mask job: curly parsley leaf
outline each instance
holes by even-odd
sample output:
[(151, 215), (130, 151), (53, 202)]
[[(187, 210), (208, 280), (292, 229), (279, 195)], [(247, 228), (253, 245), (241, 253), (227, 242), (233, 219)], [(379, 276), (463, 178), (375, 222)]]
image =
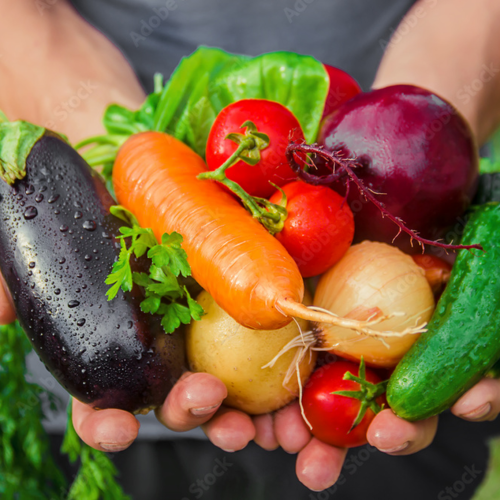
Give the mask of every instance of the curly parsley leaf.
[(184, 287), (184, 291), (187, 299), (187, 301), (191, 316), (194, 320), (199, 321), (203, 315), (204, 311), (202, 307), (196, 300), (192, 298), (188, 291), (186, 287)]
[(133, 283), (132, 272), (130, 266), (130, 261), (131, 253), (129, 248), (128, 250), (123, 239), (121, 242), (121, 249), (118, 261), (116, 261), (113, 265), (111, 274), (107, 277), (105, 283), (109, 285), (113, 285), (107, 292), (108, 301), (115, 298), (120, 288), (125, 292), (132, 290)]
[(162, 243), (151, 249), (148, 253), (148, 257), (151, 258), (154, 264), (159, 267), (168, 266), (169, 268), (176, 277), (180, 274), (185, 277), (191, 276), (191, 270), (187, 260), (187, 256), (181, 245), (183, 240), (182, 236), (175, 232), (171, 234), (164, 234), (162, 237)]
[[(141, 310), (146, 313), (162, 315), (162, 326), (166, 333), (171, 333), (182, 324), (189, 324), (192, 319), (199, 320), (204, 313), (203, 309), (190, 295), (186, 287), (179, 283), (179, 276), (187, 277), (191, 275), (191, 269), (187, 260), (187, 255), (182, 246), (183, 239), (181, 235), (175, 232), (163, 235), (161, 244), (158, 243), (151, 229), (142, 228), (133, 214), (121, 206), (111, 207), (111, 213), (128, 223), (131, 227), (125, 226), (120, 229), (121, 250), (118, 261), (113, 264), (112, 273), (106, 278), (106, 284), (112, 285), (107, 294), (109, 300), (115, 298), (119, 290), (131, 291), (134, 284), (144, 288), (146, 298), (140, 303)], [(149, 270), (149, 274), (132, 272), (130, 261), (132, 254), (137, 258), (143, 256), (146, 252), (152, 263)], [(125, 238), (130, 238), (130, 247), (126, 245)]]

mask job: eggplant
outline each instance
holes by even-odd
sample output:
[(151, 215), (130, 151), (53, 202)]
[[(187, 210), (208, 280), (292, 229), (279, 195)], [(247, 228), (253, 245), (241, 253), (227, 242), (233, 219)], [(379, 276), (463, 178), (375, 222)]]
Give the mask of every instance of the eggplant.
[[(173, 385), (186, 368), (184, 342), (181, 332), (168, 335), (164, 333), (158, 316), (143, 313), (140, 309), (142, 291), (135, 286), (132, 292), (120, 292), (113, 301), (107, 301), (105, 280), (120, 252), (119, 229), (125, 223), (108, 212), (114, 202), (101, 179), (68, 143), (54, 133), (44, 131), (26, 149), (22, 175), (8, 183), (3, 175), (0, 186), (0, 269), (14, 302), (18, 319), (42, 362), (68, 392), (81, 401), (99, 409), (118, 408), (134, 413), (144, 413), (162, 404)], [(135, 271), (147, 271), (148, 261), (134, 261)]]

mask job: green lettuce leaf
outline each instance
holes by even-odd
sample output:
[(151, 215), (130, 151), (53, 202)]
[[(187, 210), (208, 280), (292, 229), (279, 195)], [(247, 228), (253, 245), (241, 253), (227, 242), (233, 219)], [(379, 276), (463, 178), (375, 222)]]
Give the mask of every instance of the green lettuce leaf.
[(212, 103), (217, 112), (231, 103), (241, 99), (253, 98), (258, 99), (266, 99), (278, 102), (287, 107), (297, 118), (304, 132), (305, 137), (308, 142), (315, 142), (329, 86), (329, 80), (323, 65), (314, 58), (289, 52), (275, 52), (262, 55), (249, 60), (220, 74), (209, 88)]
[(201, 47), (187, 57), (183, 58), (169, 80), (164, 86), (161, 75), (155, 75), (155, 89), (138, 111), (133, 111), (116, 104), (110, 105), (105, 112), (104, 123), (108, 134), (87, 139), (76, 145), (77, 149), (93, 144), (82, 155), (92, 167), (104, 166), (103, 175), (109, 180), (112, 170), (112, 164), (119, 148), (130, 135), (141, 131), (152, 130), (167, 132), (185, 143), (201, 156), (205, 158), (205, 150), (208, 136), (215, 118), (224, 107), (240, 99), (251, 98), (269, 99), (283, 104), (295, 115), (302, 127), (306, 140), (310, 143), (315, 141), (328, 91), (329, 79), (323, 64), (311, 57), (288, 52), (274, 52), (255, 57), (232, 54), (217, 48)]
[(249, 59), (247, 56), (235, 55), (216, 48), (201, 47), (189, 56), (183, 58), (167, 83), (159, 100), (154, 120), (154, 130), (168, 132), (187, 144), (199, 154), (204, 157), (206, 143), (211, 126), (218, 112), (212, 105), (209, 98), (209, 84), (219, 73), (230, 70), (234, 67)]

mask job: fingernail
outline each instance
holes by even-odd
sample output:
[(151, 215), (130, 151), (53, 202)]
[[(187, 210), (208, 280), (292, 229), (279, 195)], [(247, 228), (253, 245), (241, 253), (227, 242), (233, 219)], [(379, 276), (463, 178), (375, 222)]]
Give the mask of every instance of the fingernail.
[(211, 406), (198, 408), (194, 408), (190, 409), (190, 412), (195, 416), (200, 417), (208, 415), (214, 412), (221, 404), (221, 402)]
[(409, 446), (409, 442), (405, 442), (405, 443), (399, 446), (389, 449), (379, 449), (379, 451), (386, 453), (395, 453), (401, 451), (405, 449)]
[(229, 453), (233, 453), (237, 450), (231, 449), (220, 448), (224, 451)]
[(129, 442), (124, 444), (120, 443), (99, 443), (99, 447), (100, 445), (105, 451), (110, 452), (119, 452), (124, 450), (130, 446), (133, 442), (134, 440), (129, 441)]
[(487, 403), (466, 414), (461, 414), (460, 417), (470, 420), (477, 420), (482, 418), (486, 416), (491, 410), (491, 403)]

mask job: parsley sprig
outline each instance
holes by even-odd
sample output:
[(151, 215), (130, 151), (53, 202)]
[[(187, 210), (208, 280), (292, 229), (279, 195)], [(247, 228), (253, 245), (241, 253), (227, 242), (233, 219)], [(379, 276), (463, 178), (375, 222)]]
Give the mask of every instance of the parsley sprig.
[[(171, 333), (182, 324), (189, 324), (192, 319), (199, 320), (204, 313), (203, 309), (191, 296), (186, 287), (179, 282), (179, 276), (187, 277), (191, 275), (191, 269), (188, 262), (186, 253), (182, 247), (183, 237), (176, 232), (163, 234), (161, 244), (157, 240), (151, 229), (141, 227), (133, 214), (121, 206), (115, 206), (111, 208), (111, 213), (131, 225), (120, 228), (121, 249), (118, 261), (114, 263), (111, 274), (106, 278), (106, 284), (112, 285), (107, 294), (109, 300), (114, 299), (121, 288), (124, 292), (132, 290), (134, 284), (144, 287), (146, 297), (141, 303), (141, 310), (146, 313), (162, 315), (162, 325), (166, 333)], [(152, 263), (148, 273), (131, 272), (130, 260), (133, 254), (137, 258), (142, 257), (146, 252)], [(128, 237), (131, 241), (130, 246), (125, 242)]]

